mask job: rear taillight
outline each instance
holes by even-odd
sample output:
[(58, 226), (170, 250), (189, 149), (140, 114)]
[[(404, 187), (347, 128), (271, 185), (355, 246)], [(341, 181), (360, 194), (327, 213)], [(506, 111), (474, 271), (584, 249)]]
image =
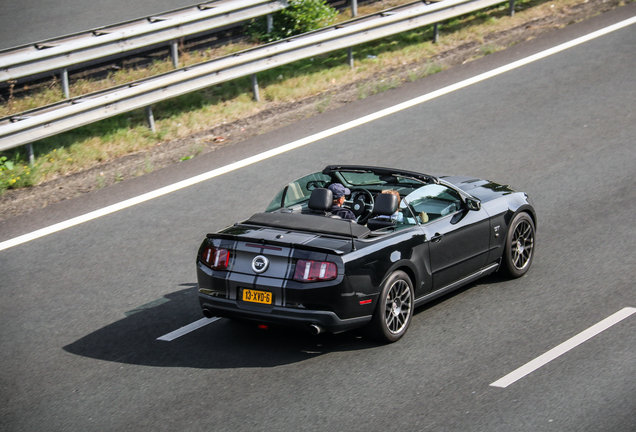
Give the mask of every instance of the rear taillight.
[(337, 267), (335, 263), (330, 262), (307, 260), (299, 260), (297, 261), (293, 279), (302, 282), (326, 281), (335, 279), (337, 276)]
[(230, 251), (223, 248), (219, 248), (211, 246), (206, 246), (203, 250), (200, 257), (201, 261), (206, 265), (215, 270), (226, 270), (228, 267), (230, 255)]

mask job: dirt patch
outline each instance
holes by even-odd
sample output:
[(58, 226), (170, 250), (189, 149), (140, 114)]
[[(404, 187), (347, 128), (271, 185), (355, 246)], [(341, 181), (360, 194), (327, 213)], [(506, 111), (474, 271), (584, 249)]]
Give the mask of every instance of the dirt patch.
[(403, 65), (366, 80), (332, 89), (327, 93), (291, 103), (270, 103), (256, 115), (226, 124), (176, 140), (160, 143), (153, 148), (102, 163), (90, 169), (52, 180), (30, 188), (7, 191), (0, 199), (0, 221), (24, 214), (38, 208), (96, 190), (179, 162), (184, 159), (211, 152), (223, 147), (289, 124), (295, 121), (347, 104), (360, 98), (360, 89), (366, 88), (370, 95), (381, 88), (381, 82), (389, 75), (395, 83), (411, 80), (409, 74), (415, 67), (429, 61), (447, 68), (466, 62), (479, 56), (478, 47), (485, 45), (505, 47), (534, 38), (539, 35), (591, 17), (618, 7), (622, 3), (618, 1), (590, 0), (585, 3), (579, 4), (557, 14), (529, 21), (506, 31), (485, 35), (483, 45), (476, 42), (467, 43), (433, 57), (423, 59), (417, 63)]

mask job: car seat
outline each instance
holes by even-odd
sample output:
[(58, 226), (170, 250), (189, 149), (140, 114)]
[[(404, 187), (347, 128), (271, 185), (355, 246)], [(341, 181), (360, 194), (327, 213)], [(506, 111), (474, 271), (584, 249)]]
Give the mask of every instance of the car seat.
[(397, 210), (399, 203), (399, 198), (395, 195), (386, 193), (384, 194), (380, 193), (375, 197), (374, 206), (372, 212), (372, 218), (367, 221), (367, 227), (372, 231), (387, 227), (395, 226), (397, 220), (390, 218)]
[(328, 211), (331, 209), (333, 201), (333, 194), (331, 190), (324, 188), (317, 188), (312, 191), (308, 204), (308, 208), (302, 211), (303, 214), (307, 214), (325, 216), (329, 216), (332, 214)]

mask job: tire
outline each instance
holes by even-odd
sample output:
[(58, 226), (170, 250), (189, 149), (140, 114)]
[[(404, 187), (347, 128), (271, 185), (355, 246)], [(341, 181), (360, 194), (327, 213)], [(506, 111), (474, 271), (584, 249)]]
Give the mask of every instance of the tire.
[(407, 274), (402, 271), (396, 271), (386, 280), (381, 291), (378, 303), (373, 315), (372, 320), (369, 325), (370, 335), (375, 339), (382, 342), (397, 342), (406, 332), (412, 319), (414, 304), (414, 293), (411, 281)]
[(518, 278), (526, 274), (530, 267), (534, 256), (535, 236), (535, 227), (533, 221), (527, 213), (519, 213), (514, 218), (510, 226), (507, 236), (503, 260), (503, 264), (507, 273), (512, 277)]

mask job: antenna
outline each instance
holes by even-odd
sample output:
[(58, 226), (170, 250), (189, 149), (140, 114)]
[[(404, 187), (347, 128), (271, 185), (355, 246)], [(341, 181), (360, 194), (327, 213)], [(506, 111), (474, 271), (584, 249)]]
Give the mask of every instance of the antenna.
[(358, 222), (352, 220), (351, 222), (350, 220), (350, 226), (349, 224), (351, 236), (352, 247), (352, 251), (354, 251), (356, 250), (355, 245), (353, 233), (352, 227), (352, 223), (353, 224)]

